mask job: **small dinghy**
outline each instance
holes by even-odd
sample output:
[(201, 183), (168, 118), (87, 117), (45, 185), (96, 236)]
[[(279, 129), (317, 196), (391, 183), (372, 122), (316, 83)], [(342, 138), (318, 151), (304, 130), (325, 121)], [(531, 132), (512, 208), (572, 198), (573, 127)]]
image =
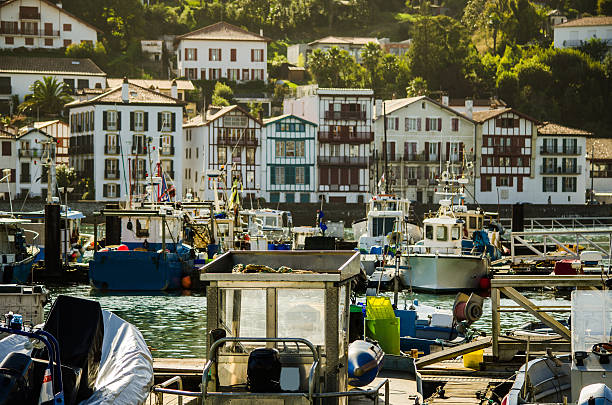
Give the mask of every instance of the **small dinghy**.
[(29, 328), (24, 326), (20, 315), (7, 314), (6, 325), (0, 330), (11, 334), (0, 342), (0, 405), (18, 403), (26, 405), (48, 404), (85, 405), (116, 404), (143, 404), (146, 400), (153, 382), (153, 372), (152, 357), (142, 335), (138, 329), (110, 312), (102, 310), (98, 302), (67, 296), (60, 295), (56, 300), (46, 322), (42, 328)]

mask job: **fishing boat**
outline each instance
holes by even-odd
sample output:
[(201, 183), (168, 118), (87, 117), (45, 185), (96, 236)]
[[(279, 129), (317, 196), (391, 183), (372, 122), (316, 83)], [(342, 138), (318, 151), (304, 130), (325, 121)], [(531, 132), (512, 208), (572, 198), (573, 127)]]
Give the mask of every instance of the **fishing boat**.
[[(384, 392), (386, 404), (422, 404), (422, 390), (420, 376), (415, 367), (414, 359), (406, 356), (383, 354), (377, 344), (360, 341), (350, 342), (349, 309), (353, 283), (360, 271), (358, 251), (276, 251), (232, 251), (225, 253), (203, 267), (200, 279), (208, 284), (206, 328), (209, 332), (207, 362), (202, 373), (201, 389), (197, 393), (154, 386), (153, 393), (197, 397), (202, 404), (265, 403), (292, 405), (297, 404), (348, 403), (350, 398), (374, 401)], [(388, 378), (387, 368), (394, 369), (395, 378)], [(349, 382), (361, 388), (349, 390)]]
[(99, 290), (144, 291), (177, 290), (181, 288), (183, 279), (190, 277), (193, 270), (195, 253), (192, 247), (183, 243), (183, 211), (167, 206), (160, 206), (155, 209), (105, 209), (100, 212), (106, 219), (106, 247), (94, 252), (93, 259), (89, 263), (89, 279), (92, 287)]
[(29, 405), (45, 404), (64, 405), (100, 405), (104, 404), (127, 405), (140, 405), (146, 403), (153, 380), (153, 364), (151, 354), (142, 335), (138, 329), (110, 312), (102, 310), (98, 302), (74, 297), (60, 295), (55, 301), (46, 321), (42, 327), (28, 327), (20, 314), (10, 312), (5, 315), (0, 331), (10, 335), (0, 341), (0, 405), (18, 404)]
[(549, 350), (546, 356), (531, 360), (521, 367), (507, 396), (503, 399), (502, 404), (515, 405), (526, 403), (542, 404), (551, 402), (581, 404), (598, 404), (607, 405), (612, 404), (612, 365), (609, 360), (612, 355), (612, 292), (608, 290), (574, 290), (571, 296), (571, 355), (556, 356)]
[(33, 245), (29, 246), (26, 242), (26, 232), (23, 226), (29, 223), (29, 220), (15, 218), (13, 217), (0, 217), (0, 275), (2, 283), (26, 283), (30, 277), (33, 263), (39, 252), (39, 248)]
[(272, 209), (263, 209), (252, 209), (242, 210), (239, 212), (241, 224), (248, 234), (251, 241), (251, 246), (256, 249), (261, 249), (261, 246), (266, 246), (265, 249), (272, 250), (289, 250), (292, 246), (292, 232), (293, 224), (291, 212), (287, 211)]

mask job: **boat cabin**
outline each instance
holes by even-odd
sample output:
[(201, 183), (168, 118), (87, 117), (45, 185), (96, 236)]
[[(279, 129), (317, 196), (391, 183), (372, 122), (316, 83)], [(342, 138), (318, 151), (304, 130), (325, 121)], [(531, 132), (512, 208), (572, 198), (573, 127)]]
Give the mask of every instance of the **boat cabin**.
[(24, 219), (20, 219), (5, 217), (0, 217), (0, 271), (7, 265), (12, 265), (22, 260), (25, 252), (26, 244), (25, 235), (22, 227), (31, 221)]
[(292, 226), (292, 217), (290, 211), (285, 211), (269, 209), (259, 209), (255, 210), (245, 210), (240, 213), (243, 222), (251, 235), (262, 234), (269, 234), (272, 236), (283, 236)]
[(382, 194), (373, 196), (368, 202), (366, 206), (366, 217), (373, 211), (398, 211), (405, 216), (408, 216), (410, 211), (410, 200), (401, 199), (393, 195)]
[[(351, 251), (229, 251), (202, 268), (201, 281), (208, 283), (207, 298), (208, 362), (203, 372), (202, 395), (205, 403), (218, 404), (253, 403), (257, 400), (264, 400), (266, 404), (306, 404), (319, 403), (324, 396), (335, 403), (346, 403), (347, 377), (348, 336), (351, 283), (359, 274), (359, 253)], [(258, 348), (275, 348), (280, 362), (280, 388), (274, 392), (261, 391), (251, 382), (247, 384), (248, 377), (253, 378), (252, 362)]]

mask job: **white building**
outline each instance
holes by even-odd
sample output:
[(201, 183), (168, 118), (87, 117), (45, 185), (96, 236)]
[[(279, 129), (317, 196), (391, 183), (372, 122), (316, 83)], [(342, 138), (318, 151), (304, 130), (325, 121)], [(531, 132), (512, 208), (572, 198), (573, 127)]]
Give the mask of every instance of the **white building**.
[[(16, 165), (17, 189), (18, 194), (22, 197), (40, 197), (47, 198), (49, 187), (53, 190), (55, 189), (55, 174), (53, 161), (55, 157), (55, 139), (48, 134), (38, 129), (32, 127), (25, 131), (23, 131), (16, 137), (18, 154)], [(51, 173), (51, 186), (49, 183), (49, 170)]]
[(303, 90), (298, 88), (298, 98), (293, 99), (285, 98), (283, 107), (285, 114), (292, 114), (318, 124), (317, 145), (317, 186), (318, 198), (331, 202), (360, 203), (367, 201), (370, 195), (369, 185), (370, 181), (369, 162), (372, 151), (371, 143), (375, 139), (372, 126), (373, 108), (373, 89), (359, 89), (319, 88), (315, 86), (304, 86)]
[(579, 47), (584, 43), (593, 38), (598, 38), (607, 42), (609, 48), (612, 48), (612, 16), (599, 16), (595, 17), (586, 17), (570, 21), (560, 24), (554, 26), (554, 46), (557, 48), (572, 48)]
[[(52, 76), (59, 82), (64, 81), (71, 89), (98, 88), (106, 88), (106, 73), (102, 70), (89, 59), (11, 56), (1, 56), (0, 61), (0, 104), (4, 104), (4, 109), (8, 110), (9, 105), (12, 101), (12, 96), (17, 95), (19, 103), (23, 102), (26, 95), (31, 94), (30, 87), (36, 80), (41, 80), (46, 76)], [(12, 105), (12, 110), (16, 111), (17, 105)]]
[(207, 176), (211, 173), (224, 171), (227, 184), (219, 184), (220, 192), (229, 193), (232, 183), (232, 179), (236, 178), (240, 180), (245, 201), (254, 201), (261, 196), (262, 172), (263, 163), (261, 134), (263, 123), (240, 106), (234, 105), (225, 107), (217, 107), (211, 106), (203, 115), (199, 115), (190, 120), (183, 125), (184, 147), (181, 151), (181, 157), (184, 161), (183, 186), (185, 193), (190, 192), (196, 197), (209, 201), (214, 199), (214, 189), (213, 180)]
[(587, 142), (586, 153), (588, 161), (587, 194), (587, 201), (595, 200), (601, 203), (612, 203), (612, 138), (600, 138), (590, 137), (585, 141)]
[(0, 181), (0, 198), (6, 200), (9, 196), (8, 194), (10, 189), (11, 198), (16, 195), (16, 178), (17, 154), (16, 129), (9, 127), (4, 127), (0, 125), (0, 179), (4, 177), (4, 169), (11, 169), (11, 175), (8, 180)]
[(239, 82), (254, 80), (262, 80), (267, 82), (267, 45), (270, 40), (262, 35), (257, 35), (225, 22), (220, 22), (177, 37), (178, 44), (176, 50), (179, 75), (189, 80), (201, 79), (214, 80), (225, 78)]
[(42, 131), (54, 138), (56, 142), (56, 151), (55, 155), (56, 159), (56, 164), (69, 164), (69, 156), (68, 152), (69, 142), (69, 125), (63, 121), (57, 120), (52, 120), (48, 121), (33, 122), (33, 127)]
[(147, 175), (163, 173), (169, 184), (174, 184), (176, 191), (176, 198), (180, 199), (182, 195), (182, 182), (183, 160), (180, 152), (183, 150), (182, 133), (183, 111), (183, 102), (177, 99), (174, 93), (172, 97), (126, 82), (101, 95), (85, 101), (75, 101), (66, 105), (70, 113), (70, 164), (79, 174), (79, 178), (91, 178), (95, 184), (95, 200), (124, 200), (130, 197), (134, 198), (145, 193), (145, 182)]
[(46, 0), (10, 0), (0, 3), (0, 48), (7, 49), (24, 47), (29, 48), (44, 48), (49, 49), (66, 47), (72, 44), (78, 44), (82, 42), (89, 42), (93, 44), (97, 41), (97, 33), (102, 32), (86, 22), (63, 9), (60, 1), (56, 4)]
[[(437, 203), (441, 196), (435, 194), (440, 173), (447, 170), (447, 162), (452, 163), (455, 173), (464, 173), (472, 180), (466, 165), (474, 160), (474, 148), (476, 133), (474, 121), (444, 104), (424, 96), (408, 98), (382, 101), (377, 100), (374, 122), (374, 146), (373, 161), (370, 167), (370, 190), (374, 193), (377, 187), (377, 182), (383, 176), (385, 166), (384, 145), (385, 123), (383, 113), (386, 117), (387, 149), (387, 164), (386, 191), (401, 195), (403, 197), (423, 203)], [(473, 193), (473, 182), (471, 181), (466, 187)], [(448, 103), (448, 98), (444, 97), (444, 102)]]
[(143, 53), (150, 59), (154, 61), (161, 61), (163, 52), (164, 42), (163, 40), (141, 40), (141, 49)]
[(283, 115), (265, 120), (262, 141), (262, 151), (265, 164), (262, 177), (262, 196), (269, 202), (317, 202), (316, 187), (316, 162), (317, 150), (316, 146), (317, 124), (293, 115)]

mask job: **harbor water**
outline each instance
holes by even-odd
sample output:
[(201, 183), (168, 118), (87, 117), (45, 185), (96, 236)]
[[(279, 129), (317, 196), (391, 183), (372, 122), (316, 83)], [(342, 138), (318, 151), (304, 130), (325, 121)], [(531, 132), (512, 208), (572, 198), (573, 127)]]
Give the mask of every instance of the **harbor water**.
[[(206, 328), (206, 298), (203, 292), (164, 293), (144, 294), (117, 293), (107, 294), (94, 291), (88, 285), (59, 286), (48, 286), (52, 299), (61, 294), (75, 296), (99, 301), (103, 309), (109, 310), (139, 328), (143, 335), (154, 357), (193, 358), (205, 358), (207, 333)], [(400, 292), (398, 308), (403, 309), (415, 300), (422, 304), (437, 306), (444, 309), (451, 309), (456, 295), (438, 295), (419, 293), (410, 294)], [(537, 305), (570, 305), (569, 294), (560, 295), (550, 291), (542, 290), (523, 293)], [(518, 312), (504, 312), (501, 317), (502, 331), (514, 329), (533, 319), (529, 314)], [(491, 300), (485, 299), (483, 317), (472, 326), (488, 335), (491, 330)], [(559, 319), (567, 319), (569, 313), (553, 314)], [(502, 298), (502, 305), (515, 305), (513, 301)], [(359, 297), (358, 301), (364, 301), (365, 297)], [(51, 308), (48, 304), (46, 311)]]

